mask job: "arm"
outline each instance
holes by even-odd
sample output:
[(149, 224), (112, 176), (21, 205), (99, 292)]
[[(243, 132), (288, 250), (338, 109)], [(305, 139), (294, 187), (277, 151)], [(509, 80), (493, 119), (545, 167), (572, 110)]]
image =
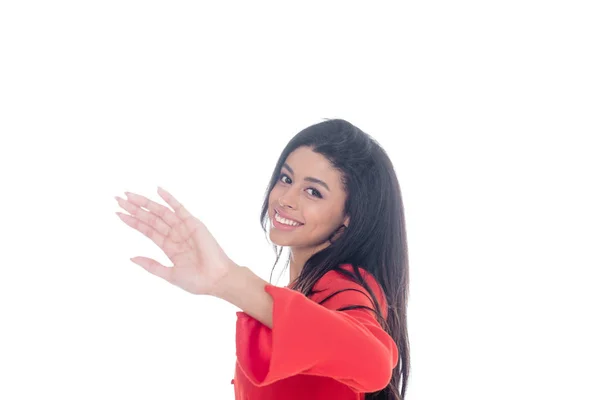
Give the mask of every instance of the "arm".
[(353, 289), (335, 295), (321, 305), (299, 292), (274, 286), (254, 275), (249, 269), (242, 267), (241, 271), (233, 269), (231, 276), (222, 282), (218, 296), (240, 307), (244, 312), (237, 312), (236, 337), (236, 353), (239, 365), (246, 376), (255, 386), (265, 386), (285, 378), (300, 374), (329, 377), (347, 385), (357, 392), (372, 392), (384, 388), (389, 382), (394, 367), (398, 361), (398, 350), (394, 341), (380, 326), (371, 311), (360, 309), (341, 311), (336, 309), (352, 304), (372, 307), (371, 300), (366, 291), (358, 285), (342, 277), (331, 275), (322, 281), (322, 299), (340, 289)]
[(269, 328), (273, 326), (272, 318), (273, 310), (273, 299), (265, 290), (265, 286), (270, 284), (255, 274), (248, 268), (234, 265), (225, 276), (216, 286), (214, 296), (222, 299), (238, 307), (251, 316)]

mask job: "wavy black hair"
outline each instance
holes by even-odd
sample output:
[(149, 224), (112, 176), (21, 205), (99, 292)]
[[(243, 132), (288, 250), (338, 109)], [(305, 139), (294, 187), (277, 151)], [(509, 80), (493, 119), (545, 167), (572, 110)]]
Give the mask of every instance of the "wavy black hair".
[[(263, 230), (267, 234), (269, 195), (279, 178), (281, 169), (289, 154), (299, 147), (306, 146), (325, 157), (341, 174), (346, 197), (344, 214), (350, 217), (349, 226), (327, 247), (309, 258), (290, 287), (308, 296), (312, 294), (315, 283), (328, 271), (335, 270), (364, 286), (374, 300), (375, 309), (371, 309), (384, 329), (389, 333), (398, 346), (400, 363), (394, 368), (389, 385), (380, 391), (366, 394), (366, 400), (404, 400), (410, 368), (409, 341), (407, 327), (407, 309), (409, 276), (407, 243), (403, 203), (399, 183), (391, 161), (381, 146), (370, 136), (344, 119), (326, 119), (324, 121), (305, 128), (294, 136), (285, 147), (277, 162), (267, 190), (260, 217)], [(360, 274), (359, 266), (373, 275), (384, 291), (388, 306), (387, 319), (383, 318), (376, 296)], [(276, 256), (275, 269), (283, 248), (273, 244)], [(339, 265), (349, 263), (353, 266), (352, 272), (341, 269)], [(347, 306), (339, 311), (360, 308), (365, 306)]]

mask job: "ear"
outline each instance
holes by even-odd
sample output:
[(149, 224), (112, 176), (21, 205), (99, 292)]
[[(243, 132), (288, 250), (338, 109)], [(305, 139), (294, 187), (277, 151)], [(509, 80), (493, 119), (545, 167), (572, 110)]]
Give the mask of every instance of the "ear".
[(345, 224), (347, 228), (349, 225), (350, 218), (349, 217), (345, 217), (347, 218), (344, 220), (344, 226)]

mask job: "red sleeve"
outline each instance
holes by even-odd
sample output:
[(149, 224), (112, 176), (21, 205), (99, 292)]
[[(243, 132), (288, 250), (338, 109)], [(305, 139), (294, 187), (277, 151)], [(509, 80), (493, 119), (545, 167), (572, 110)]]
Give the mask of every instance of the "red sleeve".
[[(296, 291), (267, 284), (264, 290), (273, 297), (273, 325), (272, 330), (244, 312), (237, 312), (236, 335), (236, 353), (240, 368), (255, 386), (264, 386), (293, 375), (304, 374), (331, 377), (347, 385), (357, 392), (373, 392), (385, 388), (391, 379), (392, 371), (398, 361), (398, 349), (392, 338), (381, 328), (372, 311), (361, 309), (341, 311), (335, 309), (349, 305), (361, 305), (374, 308), (368, 292), (358, 284), (338, 275), (327, 281), (325, 291), (317, 295), (320, 300), (339, 290), (348, 288), (355, 289), (342, 292), (332, 297), (321, 305)], [(377, 296), (381, 293), (371, 285)], [(385, 310), (385, 303), (380, 303)]]

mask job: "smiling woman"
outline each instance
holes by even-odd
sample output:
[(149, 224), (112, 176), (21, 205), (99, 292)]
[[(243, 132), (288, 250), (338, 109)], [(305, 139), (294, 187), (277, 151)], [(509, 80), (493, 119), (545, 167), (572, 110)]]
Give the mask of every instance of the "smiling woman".
[(237, 265), (228, 257), (202, 222), (193, 216), (168, 192), (159, 188), (159, 194), (171, 208), (166, 207), (137, 194), (127, 193), (127, 200), (117, 197), (117, 201), (130, 215), (117, 213), (125, 223), (149, 237), (161, 248), (173, 263), (173, 267), (166, 267), (151, 259), (139, 257), (132, 260), (150, 272), (191, 293), (212, 295), (238, 306), (236, 329), (236, 366), (233, 380), (235, 398), (248, 400), (281, 399), (349, 399), (404, 399), (410, 363), (406, 315), (408, 291), (408, 263), (404, 213), (400, 188), (391, 162), (384, 150), (368, 135), (347, 121), (336, 119), (315, 124), (298, 133), (283, 150), (272, 174), (260, 216), (262, 226), (274, 246), (277, 264), (283, 247), (290, 248), (290, 283), (288, 287), (277, 287), (263, 280), (246, 267)]
[[(295, 280), (306, 261), (313, 254), (328, 246), (328, 239), (331, 234), (342, 226), (348, 226), (350, 221), (348, 216), (344, 215), (344, 205), (347, 197), (342, 180), (342, 173), (331, 166), (330, 162), (321, 154), (312, 150), (309, 146), (300, 146), (289, 154), (281, 169), (280, 177), (272, 189), (269, 196), (269, 215), (272, 222), (270, 233), (270, 238), (272, 242), (292, 249), (291, 270), (290, 281)], [(286, 220), (297, 221), (296, 226), (284, 225), (278, 220), (277, 214)]]

